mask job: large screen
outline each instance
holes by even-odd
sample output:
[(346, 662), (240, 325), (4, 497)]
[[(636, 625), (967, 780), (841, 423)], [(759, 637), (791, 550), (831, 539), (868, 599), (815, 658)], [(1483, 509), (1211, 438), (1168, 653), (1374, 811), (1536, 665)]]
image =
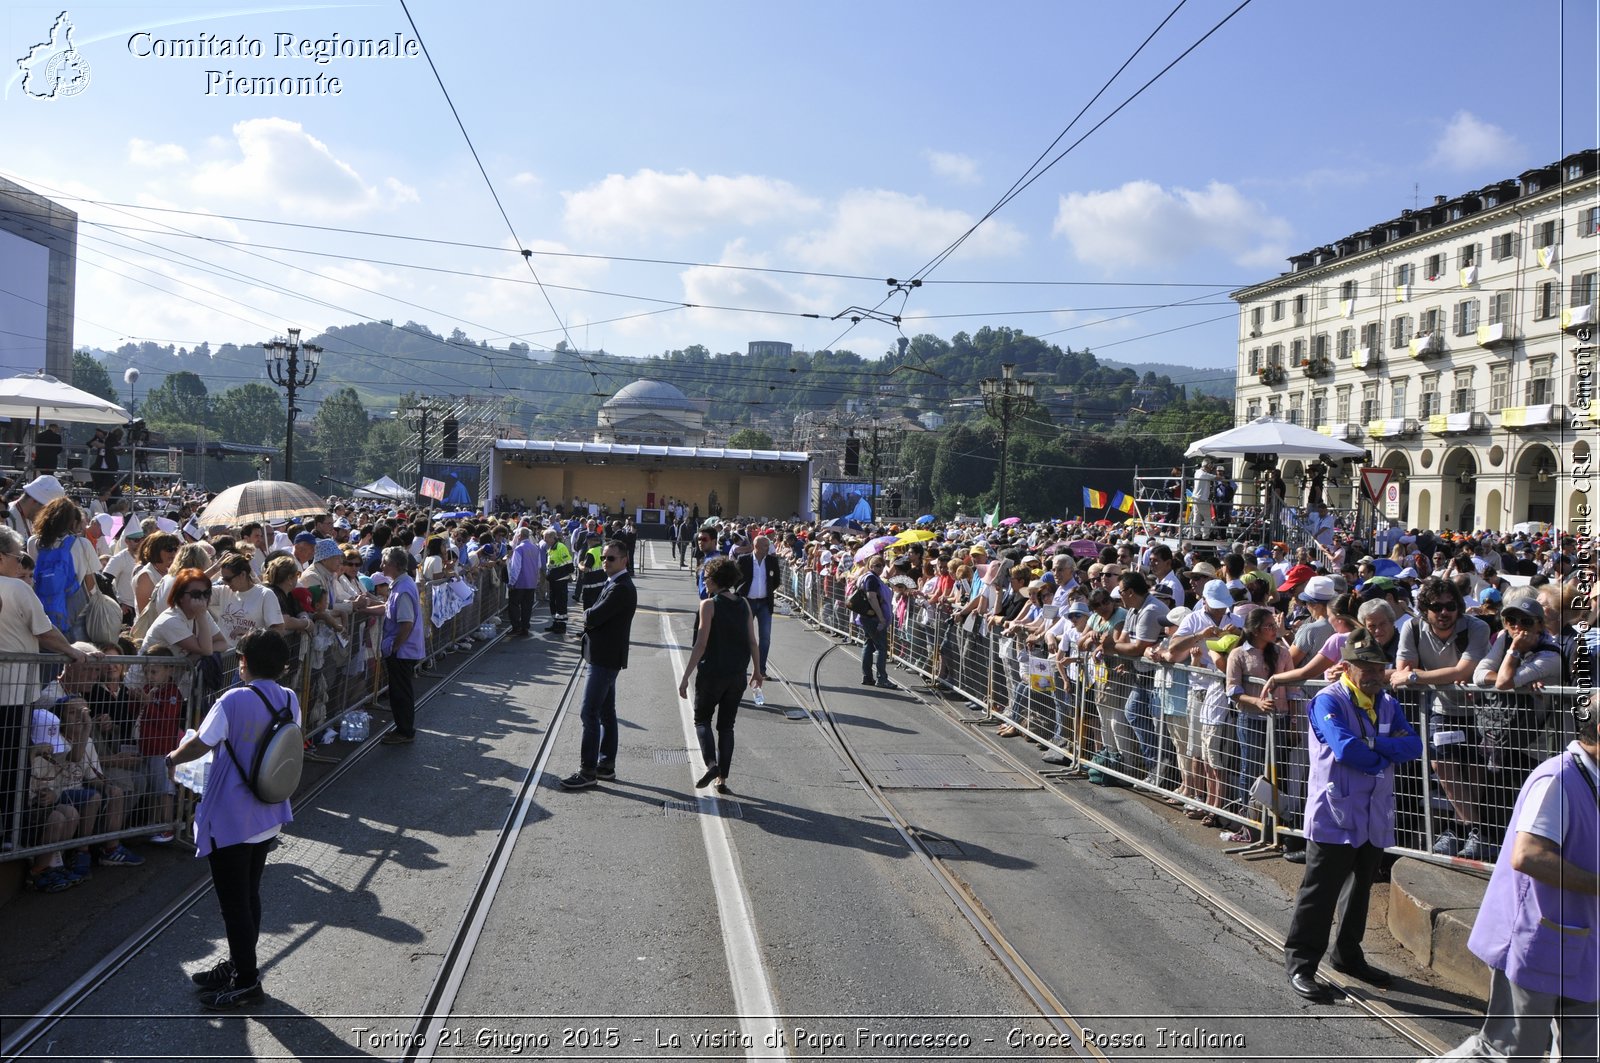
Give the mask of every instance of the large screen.
[(480, 469), (475, 463), (424, 462), (421, 475), (444, 482), (444, 497), (437, 504), (445, 511), (476, 511), (478, 507)]
[(874, 518), (874, 486), (869, 482), (822, 480), (818, 518), (825, 521), (843, 517), (863, 523), (871, 522)]
[(42, 370), (46, 367), (46, 334), (48, 299), (49, 249), (40, 244), (0, 229), (0, 376)]

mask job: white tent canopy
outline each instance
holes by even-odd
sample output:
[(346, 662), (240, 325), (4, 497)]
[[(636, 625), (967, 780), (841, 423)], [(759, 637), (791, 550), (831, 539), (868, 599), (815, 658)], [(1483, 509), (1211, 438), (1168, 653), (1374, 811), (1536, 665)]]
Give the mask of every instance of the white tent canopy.
[(404, 488), (387, 476), (383, 476), (373, 482), (353, 492), (353, 497), (408, 502), (414, 500), (414, 493)]
[(73, 423), (104, 425), (125, 424), (131, 420), (130, 414), (117, 404), (67, 384), (52, 376), (41, 372), (0, 379), (0, 416), (41, 422), (55, 420)]
[(1362, 448), (1303, 427), (1264, 416), (1251, 422), (1197, 441), (1186, 450), (1185, 457), (1233, 456), (1256, 453), (1272, 454), (1281, 457), (1313, 458), (1324, 455), (1337, 459), (1363, 456)]

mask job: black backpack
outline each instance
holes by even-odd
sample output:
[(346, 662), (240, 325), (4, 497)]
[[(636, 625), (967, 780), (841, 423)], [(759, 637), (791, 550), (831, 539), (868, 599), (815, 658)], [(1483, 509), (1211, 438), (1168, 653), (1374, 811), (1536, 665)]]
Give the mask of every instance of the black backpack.
[(230, 740), (224, 739), (230, 758), (256, 798), (264, 803), (275, 804), (288, 799), (298, 787), (303, 768), (305, 735), (299, 724), (295, 723), (287, 704), (281, 709), (275, 709), (263, 693), (251, 683), (243, 687), (254, 692), (272, 716), (266, 732), (257, 744), (254, 759), (248, 772), (240, 762)]

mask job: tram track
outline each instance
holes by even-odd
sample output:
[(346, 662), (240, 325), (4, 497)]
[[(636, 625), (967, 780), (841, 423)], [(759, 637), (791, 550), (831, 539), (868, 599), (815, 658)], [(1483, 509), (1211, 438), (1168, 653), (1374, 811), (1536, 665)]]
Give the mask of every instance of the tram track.
[[(1059, 1001), (1052, 990), (1028, 967), (988, 914), (981, 901), (949, 867), (944, 860), (921, 843), (919, 830), (902, 815), (882, 789), (872, 783), (837, 722), (829, 715), (819, 679), (823, 660), (842, 645), (830, 639), (830, 645), (814, 660), (810, 688), (815, 709), (808, 714), (862, 781), (864, 787), (921, 859), (937, 873), (963, 913), (1006, 968), (1035, 1002)], [(1200, 875), (1167, 857), (1161, 849), (1055, 783), (1054, 773), (1044, 774), (1015, 755), (1006, 745), (985, 735), (981, 739), (986, 749), (1011, 765), (1020, 774), (1041, 780), (1044, 790), (1188, 890), (1200, 900), (1269, 949), (1282, 952), (1284, 936), (1206, 883)], [(1357, 982), (1327, 968), (1318, 977), (1344, 994), (1352, 1006), (1414, 1045), (1425, 1056), (1440, 1056), (1451, 1048)], [(969, 722), (953, 715), (945, 702), (931, 700), (915, 689), (902, 687), (913, 699), (958, 724)], [(773, 669), (791, 692), (799, 694), (793, 683)], [(1048, 1020), (1059, 1014), (1071, 1023), (1064, 1010), (1057, 1013), (1043, 1012)]]
[[(188, 888), (71, 983), (37, 1014), (20, 1025), (0, 1043), (0, 1063), (10, 1063), (25, 1056), (112, 980), (121, 971), (162, 938), (164, 934), (213, 889), (208, 876)], [(303, 808), (315, 807), (317, 800), (379, 745), (379, 739), (393, 729), (392, 725), (375, 733), (296, 798), (295, 804)], [(505, 638), (504, 632), (481, 645), (453, 667), (416, 701), (419, 711)], [(562, 705), (568, 700), (579, 670), (575, 665)], [(541, 747), (547, 747), (556, 728), (554, 719)]]

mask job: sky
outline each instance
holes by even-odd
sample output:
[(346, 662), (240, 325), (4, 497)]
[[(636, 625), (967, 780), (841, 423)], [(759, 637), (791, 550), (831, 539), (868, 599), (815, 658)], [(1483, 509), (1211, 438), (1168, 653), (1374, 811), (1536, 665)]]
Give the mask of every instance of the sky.
[[(48, 95), (47, 61), (65, 49), (61, 6), (12, 1), (0, 15), (0, 173), (80, 213), (75, 344), (250, 342), (362, 320), (417, 321), (440, 333), (643, 356), (698, 343), (720, 353), (763, 339), (879, 357), (905, 336), (1006, 326), (1119, 361), (1189, 364), (1232, 375), (1239, 326), (1228, 292), (1284, 271), (1285, 259), (1443, 194), (1453, 196), (1598, 144), (1595, 4), (1557, 0), (1340, 0), (1233, 1), (1169, 0), (767, 4), (438, 0), (292, 5), (108, 2), (67, 7), (80, 73), (76, 92)], [(350, 41), (399, 42), (401, 56), (315, 55)], [(309, 94), (245, 95), (252, 79), (303, 79)], [(1027, 175), (1035, 179), (984, 221), (984, 216)]]

